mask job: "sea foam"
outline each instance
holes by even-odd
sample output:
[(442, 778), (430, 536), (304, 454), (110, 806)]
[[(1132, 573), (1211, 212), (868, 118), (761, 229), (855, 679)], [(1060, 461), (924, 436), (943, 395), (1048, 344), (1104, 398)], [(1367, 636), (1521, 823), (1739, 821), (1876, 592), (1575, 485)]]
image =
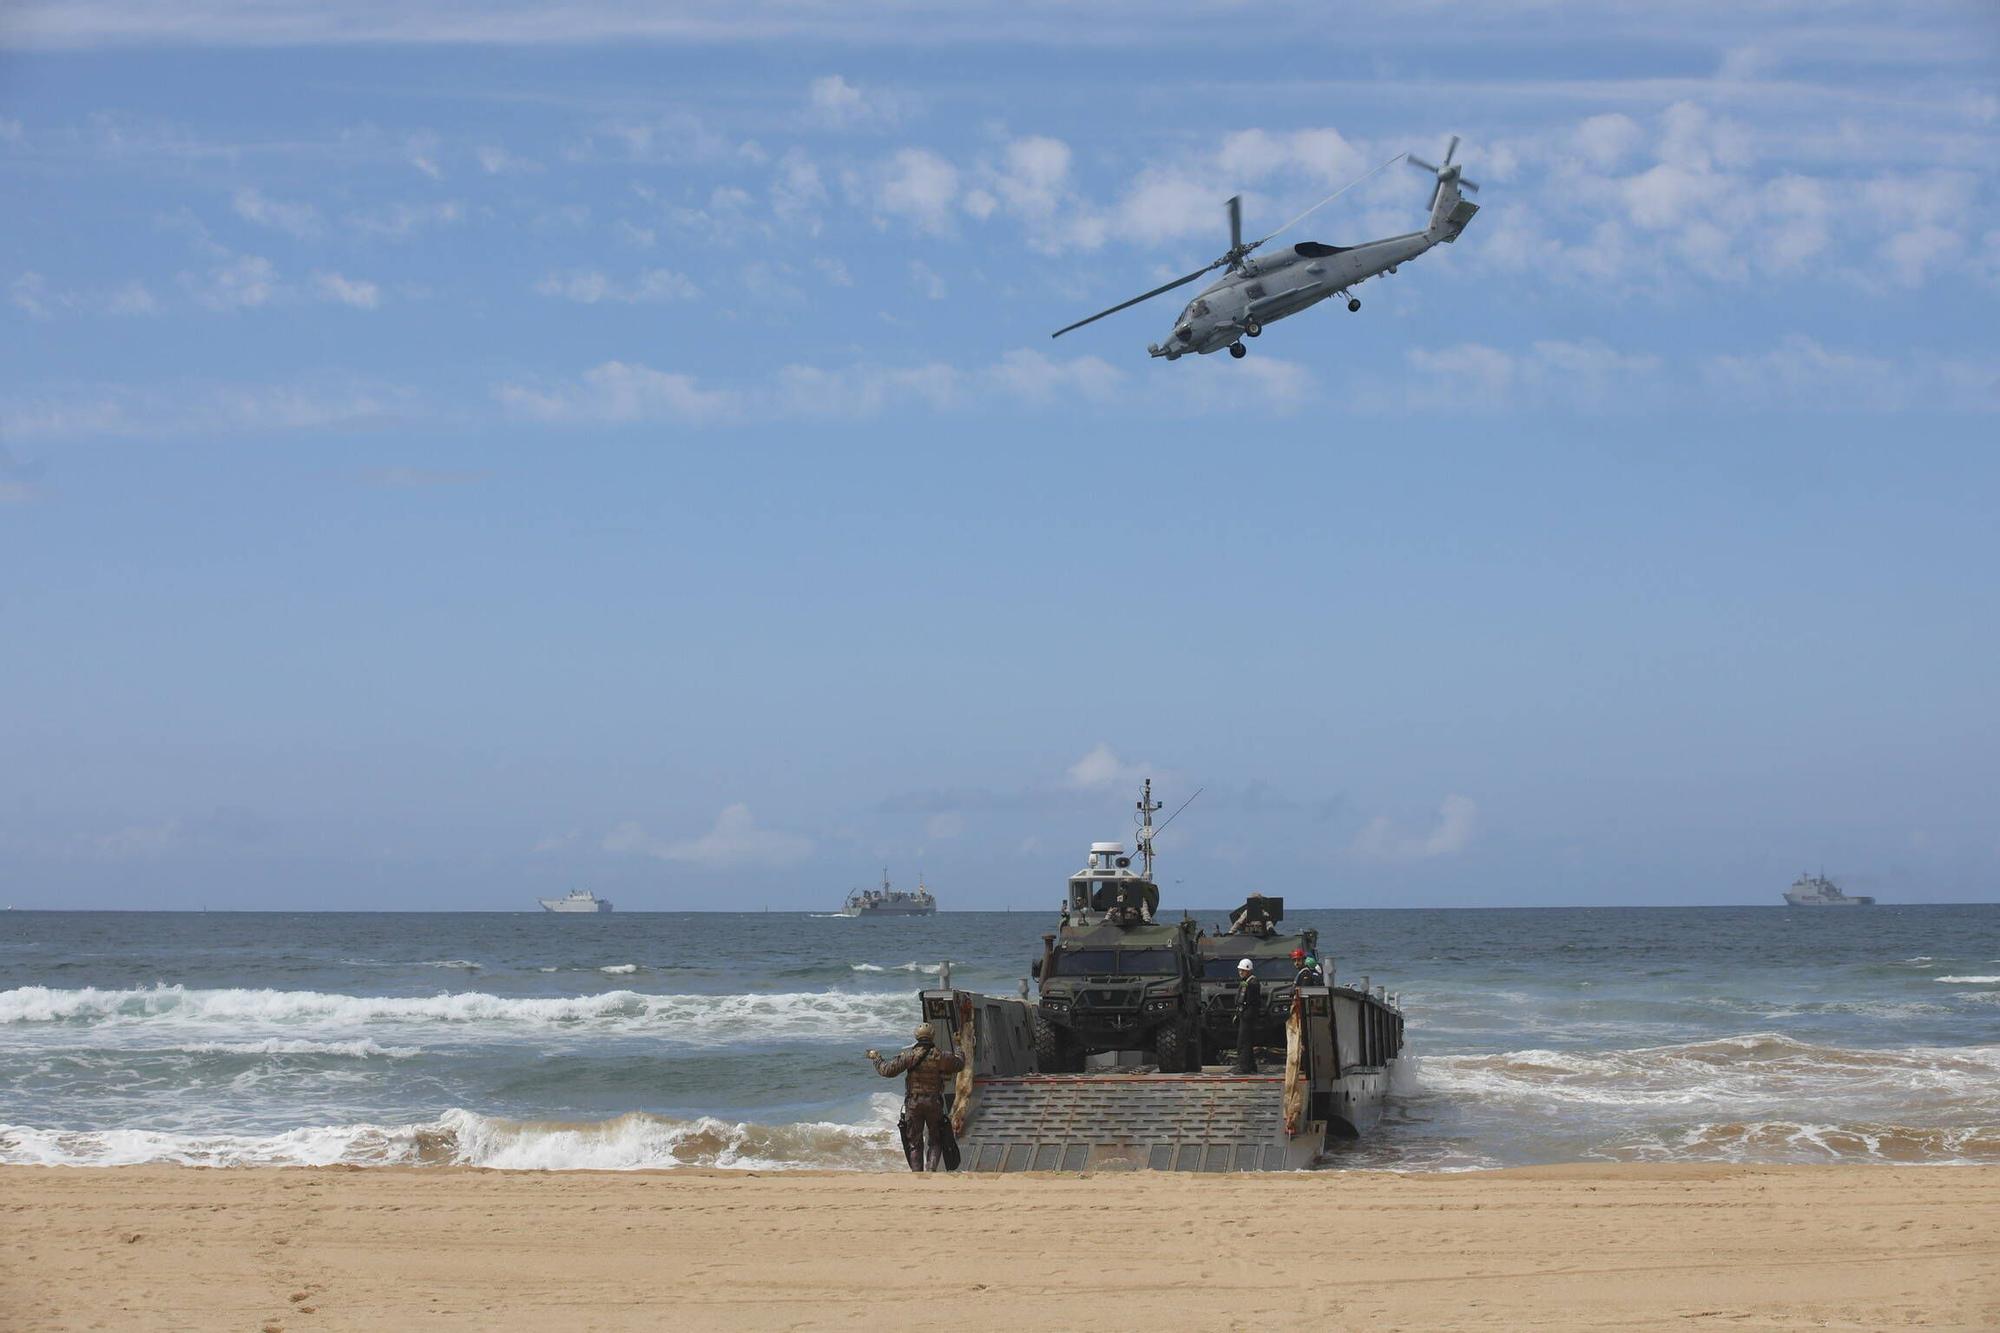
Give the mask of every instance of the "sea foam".
[(26, 987), (0, 992), (0, 1028), (39, 1024), (71, 1024), (107, 1032), (152, 1028), (182, 1030), (207, 1026), (352, 1029), (380, 1025), (443, 1025), (473, 1040), (489, 1028), (499, 1035), (520, 1029), (601, 1030), (651, 1034), (697, 1043), (874, 1036), (899, 1028), (914, 1008), (908, 995), (830, 991), (757, 994), (653, 994), (622, 990), (583, 996), (527, 998), (466, 991), (420, 996), (386, 996), (264, 989), (192, 989), (175, 985), (126, 990)]
[(173, 1133), (150, 1130), (68, 1131), (0, 1124), (0, 1165), (112, 1166), (164, 1163), (208, 1167), (292, 1165), (451, 1166), (538, 1170), (620, 1170), (698, 1168), (777, 1170), (810, 1169), (881, 1170), (902, 1166), (892, 1127), (896, 1097), (876, 1096), (867, 1123), (804, 1122), (770, 1125), (705, 1117), (690, 1120), (633, 1112), (599, 1122), (511, 1121), (463, 1109), (450, 1109), (434, 1122), (404, 1125), (357, 1124), (305, 1127), (267, 1135)]

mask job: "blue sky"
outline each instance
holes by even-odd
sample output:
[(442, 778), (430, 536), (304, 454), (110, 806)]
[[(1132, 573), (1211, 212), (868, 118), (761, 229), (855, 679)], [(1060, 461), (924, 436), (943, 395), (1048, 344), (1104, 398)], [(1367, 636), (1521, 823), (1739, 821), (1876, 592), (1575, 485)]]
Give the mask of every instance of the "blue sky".
[[(1206, 790), (1162, 844), (1170, 896), (1212, 905), (1274, 880), (1311, 905), (1766, 902), (1807, 865), (1894, 900), (2000, 897), (1999, 223), (2000, 21), (1990, 4), (1449, 5), (1330, 20), (1321, 6), (339, 3), (16, 4), (0, 27), (0, 899), (38, 906), (510, 907), (579, 884), (631, 906), (823, 906), (888, 866), (963, 906), (1047, 906), (1087, 840), (1123, 834), (1141, 774), (1172, 803)], [(1050, 342), (1047, 332), (1219, 255), (1235, 192), (1253, 236), (1398, 151), (1434, 158), (1453, 132), (1484, 209), (1461, 241), (1265, 334), (1244, 360), (1148, 361), (1178, 302), (1171, 296)], [(1400, 165), (1315, 216), (1298, 235), (1345, 244), (1418, 226), (1428, 181)]]

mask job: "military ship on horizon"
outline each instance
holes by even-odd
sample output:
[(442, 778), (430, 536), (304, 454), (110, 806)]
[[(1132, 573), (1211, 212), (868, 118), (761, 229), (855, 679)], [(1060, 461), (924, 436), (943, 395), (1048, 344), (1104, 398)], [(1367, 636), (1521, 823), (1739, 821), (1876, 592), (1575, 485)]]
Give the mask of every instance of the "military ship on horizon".
[(1871, 896), (1847, 895), (1823, 874), (1813, 875), (1802, 873), (1784, 896), (1789, 906), (1819, 906), (1874, 905), (1875, 899)]
[(546, 912), (567, 914), (574, 913), (610, 913), (614, 906), (609, 900), (597, 898), (591, 891), (579, 888), (571, 890), (565, 897), (558, 899), (537, 899), (540, 905)]
[(918, 887), (913, 891), (892, 890), (886, 867), (880, 889), (855, 890), (849, 894), (839, 915), (850, 917), (879, 916), (917, 916), (934, 914), (937, 910), (936, 898), (923, 883), (921, 873)]

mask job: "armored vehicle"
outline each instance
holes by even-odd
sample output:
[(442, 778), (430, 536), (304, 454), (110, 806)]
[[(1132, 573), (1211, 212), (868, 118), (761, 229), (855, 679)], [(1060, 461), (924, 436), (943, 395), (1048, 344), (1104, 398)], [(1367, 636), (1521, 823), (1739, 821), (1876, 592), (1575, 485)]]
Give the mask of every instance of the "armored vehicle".
[(1086, 868), (1071, 876), (1058, 933), (1044, 936), (1044, 951), (1031, 969), (1039, 982), (1039, 1001), (1032, 1019), (1038, 1063), (1049, 1072), (1081, 1070), (1088, 1055), (1140, 1051), (1152, 1057), (1163, 1072), (1182, 1072), (1199, 1067), (1199, 931), (1191, 919), (1169, 924), (1155, 921), (1159, 889), (1141, 873), (1134, 873), (1120, 843), (1093, 843)]
[[(1298, 966), (1291, 957), (1295, 950), (1317, 957), (1318, 932), (1310, 928), (1295, 934), (1278, 934), (1277, 925), (1284, 916), (1284, 899), (1254, 894), (1232, 916), (1227, 932), (1203, 935), (1197, 943), (1201, 962), (1200, 995), (1200, 1021), (1205, 1047), (1211, 1051), (1233, 1046), (1238, 1034), (1238, 963), (1247, 957), (1262, 987), (1264, 1011), (1253, 1030), (1255, 1044), (1261, 1047), (1282, 1047)], [(1330, 963), (1321, 958), (1322, 976), (1330, 980)]]

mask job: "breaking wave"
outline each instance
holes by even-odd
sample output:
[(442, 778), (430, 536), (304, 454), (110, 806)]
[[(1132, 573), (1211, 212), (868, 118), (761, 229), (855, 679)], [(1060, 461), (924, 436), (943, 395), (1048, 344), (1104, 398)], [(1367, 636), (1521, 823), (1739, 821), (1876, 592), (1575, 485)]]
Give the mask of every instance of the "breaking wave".
[(1888, 1098), (1927, 1097), (1952, 1100), (1968, 1108), (1985, 1104), (2000, 1115), (2000, 1046), (1945, 1048), (1852, 1049), (1811, 1044), (1775, 1033), (1757, 1033), (1698, 1042), (1609, 1051), (1522, 1050), (1486, 1055), (1421, 1056), (1412, 1063), (1417, 1084), (1424, 1092), (1551, 1105), (1564, 1103), (1606, 1107), (1659, 1108), (1765, 1104), (1805, 1098), (1851, 1101), (1871, 1094)]
[(376, 1025), (440, 1025), (475, 1037), (485, 1029), (601, 1030), (667, 1037), (704, 1044), (804, 1038), (874, 1036), (900, 1027), (912, 1011), (912, 1002), (905, 994), (828, 991), (757, 994), (651, 994), (621, 990), (586, 996), (525, 998), (455, 991), (424, 996), (360, 996), (310, 991), (188, 988), (166, 985), (128, 990), (21, 988), (0, 992), (0, 1027), (33, 1024), (85, 1024), (96, 1030), (179, 1029), (202, 1025), (316, 1027), (345, 1030)]
[(2000, 1125), (1928, 1127), (1878, 1123), (1818, 1124), (1781, 1120), (1705, 1123), (1673, 1131), (1639, 1133), (1604, 1146), (1598, 1154), (1625, 1161), (1818, 1162), (1870, 1161), (1879, 1163), (1937, 1165), (2000, 1164)]
[(2000, 975), (1967, 975), (1963, 976), (1940, 976), (1933, 979), (1938, 982), (1948, 984), (1993, 985), (2000, 984)]
[(600, 1122), (510, 1121), (456, 1108), (430, 1123), (395, 1126), (365, 1124), (307, 1127), (265, 1136), (129, 1130), (75, 1132), (0, 1124), (0, 1165), (118, 1166), (154, 1163), (209, 1167), (252, 1166), (455, 1166), (539, 1170), (627, 1170), (689, 1168), (882, 1170), (902, 1166), (892, 1127), (896, 1098), (877, 1096), (870, 1123), (804, 1122), (768, 1125), (706, 1117), (686, 1120), (635, 1112)]

